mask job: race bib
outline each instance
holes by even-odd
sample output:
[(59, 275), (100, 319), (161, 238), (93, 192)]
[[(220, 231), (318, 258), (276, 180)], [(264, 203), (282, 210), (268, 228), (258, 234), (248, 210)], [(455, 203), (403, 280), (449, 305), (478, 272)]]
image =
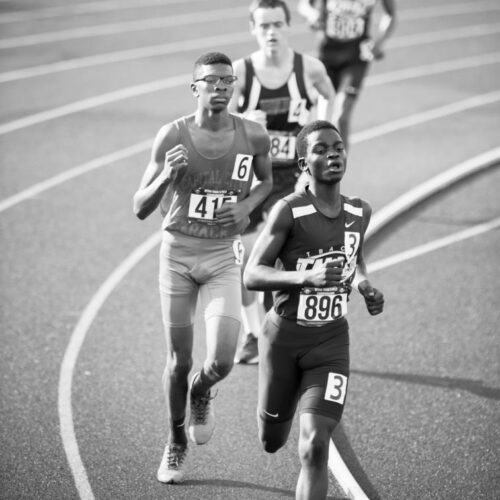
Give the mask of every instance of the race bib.
[(281, 160), (293, 160), (295, 157), (295, 151), (296, 137), (285, 133), (281, 133), (273, 131), (269, 131), (270, 139), (270, 152), (272, 159)]
[(365, 27), (365, 18), (345, 14), (339, 15), (332, 14), (327, 16), (326, 33), (328, 37), (343, 40), (351, 40), (359, 38), (363, 35)]
[(306, 99), (290, 99), (289, 110), (287, 121), (290, 123), (297, 123), (300, 125), (304, 125), (307, 123), (309, 115), (309, 111), (307, 108), (307, 103)]
[(344, 404), (347, 390), (347, 386), (348, 378), (344, 375), (330, 372), (328, 375), (328, 379), (324, 397), (325, 400), (337, 403), (342, 405)]
[(209, 224), (216, 224), (217, 222), (215, 215), (215, 211), (225, 203), (237, 203), (237, 195), (235, 191), (223, 190), (211, 190), (198, 188), (191, 193), (189, 203), (188, 215), (189, 219)]
[(252, 170), (253, 155), (237, 154), (236, 156), (232, 174), (232, 180), (241, 181), (248, 181)]
[(297, 323), (302, 324), (315, 325), (319, 325), (339, 319), (347, 314), (347, 294), (343, 290), (341, 294), (336, 290), (329, 290), (305, 288), (301, 290), (299, 297), (299, 302), (297, 314)]

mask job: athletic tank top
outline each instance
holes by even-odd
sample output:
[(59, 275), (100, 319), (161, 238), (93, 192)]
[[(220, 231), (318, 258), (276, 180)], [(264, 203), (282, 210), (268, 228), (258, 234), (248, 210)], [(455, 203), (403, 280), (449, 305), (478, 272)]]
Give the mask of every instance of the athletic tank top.
[(186, 235), (203, 238), (225, 238), (240, 234), (247, 225), (222, 227), (217, 224), (214, 212), (224, 203), (236, 203), (247, 197), (251, 187), (253, 176), (252, 166), (254, 151), (249, 141), (243, 121), (240, 117), (232, 116), (235, 130), (233, 143), (227, 152), (215, 159), (208, 158), (199, 153), (194, 144), (187, 125), (187, 117), (183, 117), (173, 122), (178, 129), (179, 141), (188, 148), (188, 165), (169, 185), (161, 201), (160, 206), (163, 219), (162, 230), (178, 231)]
[(288, 79), (283, 86), (275, 89), (270, 89), (263, 86), (257, 78), (253, 64), (250, 57), (245, 59), (245, 90), (240, 99), (237, 111), (242, 113), (248, 110), (260, 109), (266, 113), (268, 131), (271, 141), (270, 153), (272, 158), (273, 167), (286, 166), (295, 163), (296, 154), (295, 147), (295, 138), (303, 126), (307, 123), (310, 110), (313, 104), (308, 95), (304, 79), (303, 59), (302, 55), (294, 52), (293, 69)]
[(325, 288), (304, 287), (279, 290), (274, 293), (274, 308), (277, 314), (304, 326), (319, 326), (336, 321), (345, 316), (347, 312), (347, 300), (355, 273), (359, 246), (362, 241), (363, 212), (360, 198), (341, 197), (342, 207), (338, 217), (334, 218), (327, 217), (314, 207), (307, 188), (300, 192), (289, 195), (283, 199), (290, 207), (294, 222), (290, 235), (279, 256), (282, 266), (286, 270), (295, 270), (312, 269), (317, 265), (340, 258), (343, 264), (343, 277), (341, 286)]
[(324, 22), (324, 30), (325, 34), (328, 39), (328, 45), (333, 46), (335, 41), (340, 45), (351, 42), (359, 42), (369, 37), (368, 33), (369, 29), (370, 17), (377, 0), (324, 0), (321, 3), (322, 15)]

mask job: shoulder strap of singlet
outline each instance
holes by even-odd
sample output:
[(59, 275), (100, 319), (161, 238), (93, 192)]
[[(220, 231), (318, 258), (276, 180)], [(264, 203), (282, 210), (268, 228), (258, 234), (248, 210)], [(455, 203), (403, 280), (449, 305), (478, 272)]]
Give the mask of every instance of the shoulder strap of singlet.
[(244, 61), (245, 65), (245, 83), (243, 97), (243, 103), (239, 110), (242, 112), (246, 110), (248, 106), (250, 93), (251, 92), (252, 84), (254, 76), (254, 70), (252, 62), (250, 57), (246, 57)]
[(298, 88), (301, 96), (305, 97), (307, 100), (307, 108), (309, 109), (314, 103), (311, 101), (306, 88), (304, 77), (304, 70), (303, 57), (301, 53), (294, 52), (294, 56), (293, 69)]

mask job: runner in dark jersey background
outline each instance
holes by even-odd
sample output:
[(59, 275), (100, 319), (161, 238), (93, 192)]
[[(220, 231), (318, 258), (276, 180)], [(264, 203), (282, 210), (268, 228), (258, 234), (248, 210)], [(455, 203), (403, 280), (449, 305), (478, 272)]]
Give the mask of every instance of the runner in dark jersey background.
[(348, 149), (348, 145), (352, 112), (371, 62), (384, 56), (384, 45), (396, 27), (396, 15), (395, 0), (379, 0), (383, 10), (376, 35), (372, 38), (370, 28), (377, 0), (299, 0), (298, 11), (306, 18), (311, 28), (319, 32), (319, 58), (325, 65), (336, 92), (333, 121), (338, 127)]
[[(310, 112), (315, 105), (315, 115), (329, 120), (332, 116), (334, 91), (323, 64), (316, 58), (293, 51), (288, 45), (288, 34), (290, 26), (290, 12), (287, 4), (282, 0), (254, 0), (250, 6), (250, 27), (259, 45), (259, 49), (243, 59), (234, 62), (235, 75), (238, 76), (230, 108), (248, 118), (259, 122), (267, 128), (271, 142), (270, 151), (273, 169), (273, 190), (269, 197), (250, 215), (251, 223), (241, 239), (248, 254), (253, 246), (260, 224), (269, 210), (275, 202), (293, 191), (300, 172), (297, 165), (295, 149), (295, 139), (302, 126), (310, 120)], [(243, 290), (243, 321), (244, 337), (235, 359), (237, 363), (255, 363), (257, 359), (257, 339), (265, 312), (255, 293)], [(263, 303), (268, 310), (273, 300), (268, 294)]]
[(287, 442), (297, 405), (299, 409), (299, 454), (301, 465), (296, 491), (296, 498), (325, 499), (328, 487), (328, 453), (331, 436), (342, 415), (346, 399), (349, 374), (349, 332), (346, 317), (350, 290), (358, 290), (364, 299), (369, 313), (375, 315), (383, 311), (384, 300), (381, 292), (373, 288), (368, 278), (363, 253), (363, 240), (371, 215), (370, 205), (364, 200), (341, 195), (340, 184), (346, 170), (346, 152), (340, 134), (333, 124), (326, 121), (315, 121), (305, 126), (299, 134), (297, 141), (300, 168), (307, 174), (309, 181), (302, 189), (277, 202), (271, 211), (250, 255), (244, 275), (244, 283), (249, 289), (274, 290), (274, 306), (267, 314), (259, 341), (259, 379), (258, 412), (259, 436), (265, 450), (273, 454)]

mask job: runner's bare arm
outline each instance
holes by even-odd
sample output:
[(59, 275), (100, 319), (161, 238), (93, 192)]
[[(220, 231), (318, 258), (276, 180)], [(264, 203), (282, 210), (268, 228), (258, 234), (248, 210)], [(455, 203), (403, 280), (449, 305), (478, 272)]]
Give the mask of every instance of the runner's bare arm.
[(248, 220), (249, 215), (261, 202), (265, 200), (270, 193), (273, 185), (272, 174), (271, 161), (269, 153), (270, 145), (270, 140), (266, 130), (261, 125), (250, 120), (244, 120), (244, 125), (246, 129), (248, 137), (254, 148), (254, 155), (252, 167), (255, 177), (252, 187), (248, 196), (243, 200), (235, 204), (225, 204), (215, 212), (220, 225), (239, 225)]
[(318, 92), (317, 109), (317, 119), (324, 120), (332, 120), (334, 104), (335, 92), (333, 85), (327, 73), (325, 66), (320, 60), (305, 54), (303, 57), (306, 80), (310, 82), (311, 86)]
[(384, 299), (382, 292), (372, 286), (368, 276), (367, 268), (364, 256), (363, 247), (364, 235), (369, 224), (371, 217), (372, 210), (370, 205), (366, 201), (362, 200), (363, 214), (363, 220), (362, 237), (358, 252), (355, 278), (353, 282), (353, 288), (359, 291), (360, 294), (364, 297), (366, 306), (370, 314), (373, 315), (379, 314), (383, 311)]
[(374, 40), (373, 53), (375, 59), (381, 59), (384, 55), (384, 47), (387, 40), (393, 33), (396, 27), (396, 7), (395, 0), (383, 0), (381, 2), (384, 12), (380, 18), (378, 28), (378, 32)]
[(171, 123), (161, 128), (155, 138), (152, 148), (151, 157), (133, 199), (133, 209), (136, 216), (142, 220), (149, 216), (158, 206), (169, 184), (175, 177), (179, 169), (187, 167), (187, 149), (183, 145), (178, 143), (178, 132)]

